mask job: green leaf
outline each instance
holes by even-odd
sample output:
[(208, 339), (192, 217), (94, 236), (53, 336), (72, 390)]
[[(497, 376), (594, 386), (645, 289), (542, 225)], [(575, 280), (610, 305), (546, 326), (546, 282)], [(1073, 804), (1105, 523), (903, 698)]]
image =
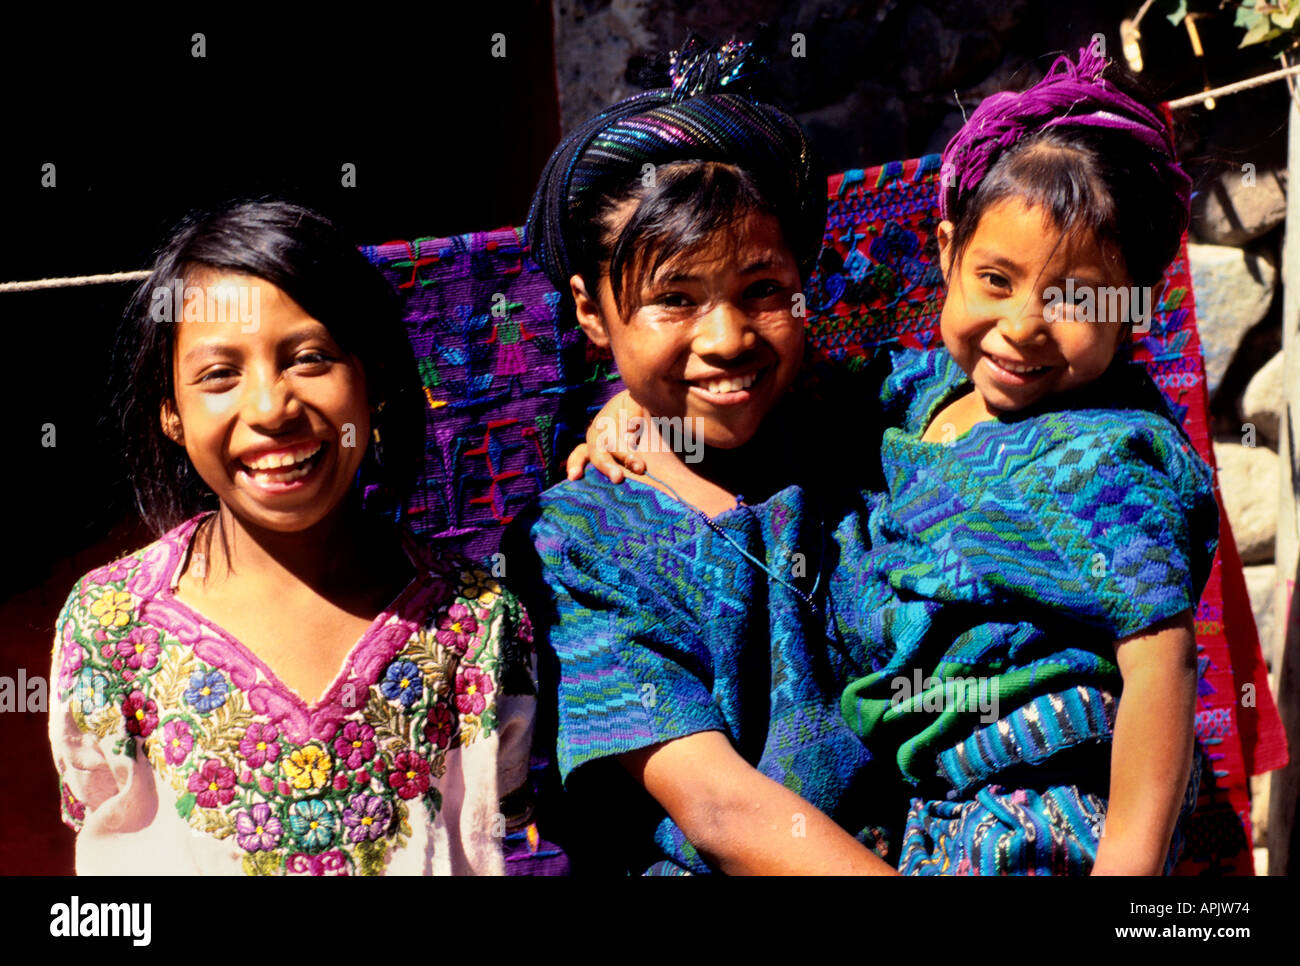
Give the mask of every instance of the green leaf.
[(1246, 29), (1251, 29), (1262, 20), (1267, 18), (1256, 10), (1254, 6), (1245, 3), (1237, 7), (1234, 22), (1234, 26)]
[(1267, 18), (1261, 18), (1261, 22), (1249, 30), (1239, 45), (1239, 49), (1252, 45), (1265, 42), (1281, 35), (1281, 31), (1275, 29)]
[(176, 808), (179, 815), (183, 818), (188, 819), (195, 806), (196, 800), (196, 794), (191, 792), (181, 797), (176, 804)]
[(1177, 6), (1174, 12), (1167, 15), (1167, 18), (1172, 25), (1177, 26), (1182, 22), (1187, 13), (1187, 0), (1177, 0)]

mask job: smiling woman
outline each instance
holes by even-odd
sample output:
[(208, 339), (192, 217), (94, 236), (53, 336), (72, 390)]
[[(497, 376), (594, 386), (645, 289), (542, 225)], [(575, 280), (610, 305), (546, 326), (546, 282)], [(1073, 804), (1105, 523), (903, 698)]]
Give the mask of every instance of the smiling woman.
[(528, 618), (513, 598), (466, 561), (436, 557), (363, 503), (361, 487), (367, 479), (399, 507), (421, 453), (423, 406), (408, 345), (387, 284), (329, 222), (310, 210), (283, 203), (253, 202), (193, 216), (171, 237), (135, 298), (118, 355), (119, 406), (141, 515), (161, 533), (152, 545), (87, 574), (72, 592), (57, 623), (50, 739), (61, 781), (64, 821), (78, 831), (77, 871), (271, 874), (502, 873), (500, 795), (517, 789), (526, 778), (534, 705)]

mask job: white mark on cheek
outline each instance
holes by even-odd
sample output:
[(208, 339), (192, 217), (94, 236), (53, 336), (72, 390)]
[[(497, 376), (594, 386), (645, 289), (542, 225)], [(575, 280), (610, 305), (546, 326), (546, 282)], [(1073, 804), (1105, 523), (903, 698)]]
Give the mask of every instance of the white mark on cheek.
[(204, 394), (202, 397), (203, 403), (207, 411), (211, 415), (220, 415), (230, 410), (233, 404), (233, 394)]

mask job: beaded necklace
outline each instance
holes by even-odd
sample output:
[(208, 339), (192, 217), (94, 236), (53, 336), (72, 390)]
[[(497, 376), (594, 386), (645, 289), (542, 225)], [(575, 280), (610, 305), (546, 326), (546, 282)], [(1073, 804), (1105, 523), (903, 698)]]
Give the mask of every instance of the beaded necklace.
[[(822, 568), (819, 562), (813, 587), (810, 593), (806, 593), (777, 574), (762, 561), (751, 554), (728, 534), (711, 518), (701, 510), (683, 500), (671, 485), (647, 472), (641, 474), (663, 487), (680, 503), (687, 507), (711, 529), (752, 564), (767, 575), (771, 579), (791, 592), (807, 606), (812, 616), (820, 620), (822, 616), (821, 609), (814, 600), (820, 586)], [(735, 496), (737, 509), (745, 509), (752, 518), (754, 513), (740, 493)], [(821, 525), (821, 547), (824, 553), (825, 543), (824, 520)]]

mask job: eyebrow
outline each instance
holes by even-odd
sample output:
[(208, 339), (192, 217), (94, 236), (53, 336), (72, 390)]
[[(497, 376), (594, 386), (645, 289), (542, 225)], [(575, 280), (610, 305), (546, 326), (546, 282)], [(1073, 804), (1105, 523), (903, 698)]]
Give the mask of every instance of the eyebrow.
[[(747, 275), (776, 269), (782, 267), (782, 260), (775, 255), (767, 255), (757, 259), (740, 270), (738, 274)], [(676, 283), (698, 281), (700, 276), (687, 271), (679, 271), (659, 276), (655, 281), (659, 283)]]
[[(1025, 274), (1025, 267), (1013, 259), (995, 252), (975, 249), (968, 256), (974, 261), (983, 263), (1019, 274)], [(1090, 287), (1094, 289), (1104, 287), (1110, 283), (1101, 275), (1096, 275), (1086, 272), (1067, 273), (1060, 276), (1060, 281), (1073, 278), (1077, 285)]]
[(980, 249), (974, 249), (966, 256), (973, 261), (981, 262), (1020, 273), (1025, 271), (1024, 266), (1010, 258), (997, 252)]

